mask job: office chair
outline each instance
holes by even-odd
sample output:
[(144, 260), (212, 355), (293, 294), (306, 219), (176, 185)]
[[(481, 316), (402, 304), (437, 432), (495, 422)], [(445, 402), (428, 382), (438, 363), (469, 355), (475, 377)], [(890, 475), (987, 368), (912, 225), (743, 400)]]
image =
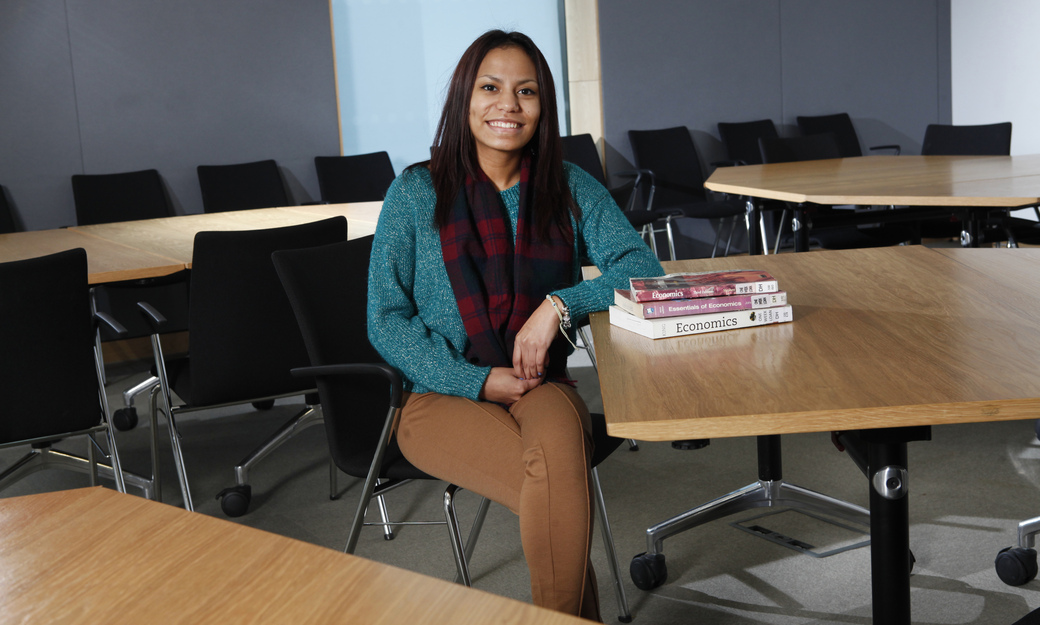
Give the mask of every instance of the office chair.
[(649, 182), (649, 171), (637, 170), (622, 172), (617, 175), (634, 178), (619, 187), (608, 188), (603, 165), (591, 134), (583, 134), (561, 137), (563, 149), (563, 158), (590, 174), (607, 189), (631, 225), (647, 239), (654, 253), (658, 255), (652, 223), (667, 218), (672, 212), (657, 212), (650, 210), (634, 210), (635, 193), (644, 180)]
[[(274, 253), (272, 259), (294, 309), (312, 365), (294, 370), (294, 375), (315, 376), (325, 417), (325, 426), (331, 454), (337, 467), (349, 475), (366, 480), (348, 534), (346, 553), (354, 552), (370, 500), (411, 481), (436, 479), (414, 467), (401, 453), (393, 433), (394, 420), (401, 405), (402, 382), (399, 373), (385, 363), (368, 341), (366, 317), (368, 267), (373, 236), (342, 243)], [(595, 498), (608, 558), (612, 566), (620, 620), (627, 623), (631, 618), (620, 577), (596, 466), (622, 442), (607, 435), (602, 415), (593, 415), (594, 454), (591, 461)], [(489, 504), (483, 498), (468, 539), (463, 543), (453, 503), (459, 487), (449, 484), (444, 495), (444, 509), (458, 574), (456, 581), (471, 586), (468, 565)], [(386, 519), (375, 525), (387, 525)]]
[[(71, 177), (77, 221), (79, 226), (168, 217), (174, 214), (170, 200), (159, 172), (153, 168), (139, 171), (105, 174), (78, 174)], [(188, 272), (179, 272), (170, 276), (105, 284), (94, 288), (94, 306), (119, 320), (126, 331), (117, 336), (104, 326), (101, 332), (102, 341), (150, 336), (152, 328), (136, 306), (138, 301), (147, 301), (163, 310), (168, 320), (166, 332), (183, 332), (187, 327)], [(154, 375), (123, 391), (124, 406), (113, 413), (113, 424), (120, 430), (129, 430), (136, 426), (138, 417), (134, 403), (136, 396), (151, 390), (159, 381)], [(153, 457), (153, 472), (158, 470), (157, 462)]]
[(273, 159), (253, 162), (222, 165), (199, 165), (197, 171), (203, 203), (204, 213), (286, 206), (290, 205), (289, 196), (277, 164)]
[[(891, 218), (907, 216), (900, 213), (885, 211), (857, 211), (817, 205), (808, 208), (803, 205), (790, 207), (800, 227), (795, 235), (804, 237), (806, 226), (811, 226), (809, 231), (816, 244), (825, 249), (844, 249), (887, 246), (915, 240), (916, 232), (912, 227), (886, 222)], [(833, 132), (795, 137), (763, 137), (759, 140), (762, 159), (764, 163), (782, 163), (841, 158), (841, 149)], [(781, 230), (788, 210), (785, 209), (781, 217)]]
[[(0, 362), (0, 394), (4, 399), (4, 418), (0, 420), (0, 449), (31, 444), (31, 451), (0, 473), (0, 490), (30, 474), (46, 468), (62, 468), (89, 474), (91, 486), (96, 485), (99, 473), (113, 480), (119, 492), (127, 492), (116, 442), (109, 418), (109, 411), (102, 375), (102, 356), (96, 341), (98, 323), (106, 323), (118, 331), (120, 325), (105, 315), (91, 310), (85, 250), (78, 248), (46, 256), (0, 264)], [(86, 459), (53, 448), (64, 438), (83, 437), (88, 438)], [(106, 435), (111, 465), (98, 465), (94, 449), (102, 450), (93, 436), (99, 433)], [(139, 480), (134, 485), (148, 486)]]
[(650, 172), (650, 190), (646, 203), (646, 209), (668, 214), (665, 220), (671, 258), (676, 259), (672, 229), (673, 219), (680, 217), (697, 218), (717, 222), (712, 257), (716, 254), (722, 232), (722, 222), (728, 219), (731, 223), (725, 254), (728, 254), (737, 221), (742, 216), (750, 234), (750, 227), (746, 202), (735, 200), (709, 201), (704, 188), (704, 178), (699, 158), (688, 129), (681, 126), (656, 130), (632, 130), (628, 132), (637, 166)]
[[(796, 116), (796, 121), (802, 135), (809, 135), (833, 133), (839, 147), (840, 157), (846, 158), (863, 156), (863, 151), (851, 119), (847, 112), (829, 115), (813, 116)], [(868, 151), (888, 150), (897, 155), (901, 153), (901, 146), (893, 144), (868, 147)]]
[[(1012, 219), (1006, 209), (981, 209), (973, 207), (951, 208), (951, 217), (943, 220), (928, 220), (921, 223), (922, 236), (932, 238), (944, 238), (959, 237), (963, 247), (973, 247), (983, 243), (1009, 241), (1009, 247), (1016, 247), (1019, 240), (1032, 242), (1038, 236), (1031, 221)], [(983, 125), (959, 125), (929, 124), (926, 128), (921, 151), (922, 156), (936, 155), (955, 156), (1010, 156), (1012, 122)]]
[(737, 165), (745, 165), (762, 164), (763, 162), (759, 145), (759, 138), (777, 138), (778, 134), (774, 123), (770, 118), (748, 122), (718, 122), (717, 127), (721, 139), (726, 148), (730, 164)]
[(382, 201), (395, 176), (391, 160), (386, 151), (367, 154), (343, 156), (316, 156), (314, 160), (322, 201), (333, 204), (355, 202)]
[(0, 234), (12, 233), (20, 231), (21, 229), (15, 219), (13, 207), (8, 199), (6, 188), (0, 184)]
[[(195, 236), (191, 272), (189, 320), (190, 347), (187, 356), (165, 359), (161, 344), (162, 314), (153, 307), (142, 303), (156, 327), (152, 342), (156, 374), (160, 381), (159, 392), (152, 395), (152, 413), (160, 400), (168, 422), (175, 463), (186, 509), (194, 509), (175, 418), (182, 413), (305, 394), (305, 407), (235, 467), (236, 485), (219, 492), (222, 510), (231, 517), (246, 513), (251, 499), (251, 487), (248, 482), (249, 469), (301, 429), (322, 422), (313, 382), (292, 377), (290, 369), (308, 364), (305, 347), (290, 306), (270, 260), (276, 250), (308, 247), (347, 240), (347, 221), (342, 216), (325, 220), (289, 227), (247, 231), (200, 232)], [(172, 397), (175, 392), (181, 403), (175, 404)]]

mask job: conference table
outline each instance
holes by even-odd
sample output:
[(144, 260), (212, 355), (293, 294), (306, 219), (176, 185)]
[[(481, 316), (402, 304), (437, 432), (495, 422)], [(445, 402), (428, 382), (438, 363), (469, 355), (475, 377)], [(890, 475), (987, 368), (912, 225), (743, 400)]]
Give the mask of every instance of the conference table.
[[(1035, 418), (1040, 410), (1040, 376), (1036, 375), (1040, 344), (1036, 313), (1040, 306), (1040, 249), (933, 249), (918, 245), (881, 248), (664, 262), (667, 272), (748, 269), (768, 271), (778, 280), (794, 309), (793, 323), (654, 340), (611, 326), (606, 313), (593, 314), (591, 324), (608, 432), (617, 437), (657, 441), (861, 430), (869, 444), (871, 555), (874, 623), (889, 625), (910, 622), (907, 441), (927, 439), (931, 425)], [(661, 544), (651, 539), (648, 529), (648, 552), (660, 551)]]
[[(916, 214), (899, 207), (908, 219), (942, 216), (944, 212), (936, 207), (946, 207), (946, 216), (960, 209), (1010, 209), (1033, 206), (1040, 203), (1040, 155), (1006, 156), (948, 156), (877, 155), (861, 157), (717, 168), (703, 185), (712, 191), (746, 197), (787, 202), (799, 207), (805, 204), (916, 207)], [(752, 213), (750, 242), (756, 253), (759, 245), (757, 203), (751, 202)], [(796, 247), (807, 248), (809, 228), (800, 228), (796, 235)], [(864, 223), (897, 215), (873, 211), (857, 220)], [(803, 218), (798, 225), (808, 224)]]
[(344, 216), (348, 222), (348, 238), (355, 238), (374, 234), (382, 202), (364, 202), (347, 204), (321, 204), (186, 215), (153, 219), (80, 226), (58, 229), (0, 234), (0, 262), (20, 260), (80, 247), (87, 251), (88, 281), (93, 284), (161, 277), (191, 268), (194, 235), (200, 231), (223, 230), (247, 230), (297, 225), (335, 216)]
[(97, 487), (0, 499), (0, 567), (4, 581), (0, 586), (0, 623), (184, 623), (193, 625), (239, 623), (361, 623), (379, 625), (501, 624), (506, 625), (577, 625), (588, 621), (340, 552), (144, 499)]

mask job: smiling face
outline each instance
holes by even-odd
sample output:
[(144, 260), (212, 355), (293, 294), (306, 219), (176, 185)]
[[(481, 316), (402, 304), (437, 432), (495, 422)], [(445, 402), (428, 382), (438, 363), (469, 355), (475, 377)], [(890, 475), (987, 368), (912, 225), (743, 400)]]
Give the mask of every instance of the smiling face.
[(481, 163), (504, 156), (519, 157), (523, 149), (531, 140), (537, 130), (541, 109), (536, 67), (525, 51), (517, 46), (492, 49), (484, 58), (478, 69), (471, 96), (469, 112), (469, 125), (476, 144), (477, 156)]

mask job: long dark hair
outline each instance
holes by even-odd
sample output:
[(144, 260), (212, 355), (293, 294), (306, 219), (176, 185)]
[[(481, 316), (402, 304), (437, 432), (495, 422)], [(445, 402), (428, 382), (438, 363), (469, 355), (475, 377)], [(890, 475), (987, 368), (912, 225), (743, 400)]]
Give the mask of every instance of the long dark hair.
[(554, 223), (568, 229), (569, 212), (573, 212), (576, 219), (580, 216), (579, 209), (571, 197), (564, 170), (554, 82), (548, 65), (540, 51), (530, 38), (521, 33), (493, 30), (487, 32), (473, 42), (462, 56), (452, 76), (444, 108), (437, 128), (429, 166), (437, 199), (434, 217), (435, 225), (442, 227), (447, 223), (451, 208), (468, 175), (475, 177), (480, 170), (475, 143), (469, 124), (469, 107), (477, 72), (486, 55), (494, 49), (514, 46), (523, 50), (535, 64), (541, 110), (537, 129), (524, 151), (532, 157), (531, 185), (539, 208), (533, 214), (535, 230), (544, 240)]

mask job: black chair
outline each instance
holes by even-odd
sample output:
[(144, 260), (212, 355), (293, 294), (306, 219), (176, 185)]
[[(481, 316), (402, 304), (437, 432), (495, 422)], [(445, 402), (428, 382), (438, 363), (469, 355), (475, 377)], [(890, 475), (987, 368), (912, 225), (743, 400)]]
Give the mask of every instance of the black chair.
[(737, 165), (763, 164), (759, 143), (761, 138), (775, 138), (779, 136), (774, 123), (770, 118), (747, 122), (719, 122), (717, 126), (721, 140), (726, 148), (730, 163)]
[(921, 151), (921, 155), (947, 155), (951, 156), (962, 155), (1010, 155), (1012, 126), (1010, 122), (983, 125), (957, 125), (929, 124), (926, 128)]
[[(811, 207), (799, 206), (791, 207), (801, 228), (807, 228), (812, 239), (816, 244), (825, 249), (844, 249), (888, 246), (916, 240), (917, 234), (915, 228), (901, 224), (889, 223), (885, 220), (898, 214), (894, 211), (860, 211), (851, 207), (844, 209), (815, 205)], [(826, 133), (792, 137), (760, 138), (761, 157), (765, 163), (781, 163), (842, 158), (842, 151), (833, 133)], [(804, 232), (796, 232), (796, 236), (804, 236)], [(782, 214), (781, 229), (785, 222)]]
[[(930, 238), (942, 238), (959, 237), (963, 246), (976, 246), (982, 243), (992, 243), (1007, 240), (1010, 246), (1015, 246), (1019, 240), (1032, 242), (1040, 238), (1040, 233), (1035, 232), (1035, 224), (1031, 221), (1012, 219), (1006, 209), (993, 210), (970, 207), (959, 207), (951, 210), (951, 218), (925, 221), (921, 224), (922, 236)], [(958, 125), (930, 124), (926, 127), (921, 153), (925, 156), (939, 155), (948, 156), (1006, 156), (1010, 154), (1012, 122), (981, 125)]]
[[(77, 220), (79, 226), (167, 217), (175, 215), (163, 181), (157, 169), (147, 170), (108, 174), (78, 174), (71, 177)], [(126, 331), (117, 336), (104, 326), (101, 331), (101, 341), (108, 341), (149, 336), (152, 330), (151, 325), (137, 308), (137, 301), (148, 301), (163, 311), (167, 319), (166, 332), (181, 332), (187, 329), (188, 293), (188, 272), (179, 272), (171, 276), (106, 284), (94, 288), (94, 306), (120, 320)], [(137, 395), (152, 390), (159, 380), (154, 375), (123, 392), (124, 406), (113, 413), (113, 422), (117, 429), (126, 430), (133, 428), (138, 420), (134, 399)], [(158, 465), (153, 461), (153, 475), (157, 475)]]
[[(107, 478), (113, 479), (119, 492), (125, 492), (125, 483), (113, 430), (109, 426), (109, 412), (102, 376), (102, 357), (96, 342), (98, 322), (103, 321), (118, 329), (118, 325), (104, 315), (92, 313), (87, 275), (86, 251), (78, 248), (42, 257), (0, 264), (0, 366), (0, 395), (5, 403), (0, 426), (0, 448), (31, 445), (30, 452), (0, 473), (0, 490), (31, 473), (46, 468), (72, 469), (90, 475), (90, 485), (96, 485), (99, 471)], [(86, 459), (52, 448), (64, 438), (88, 436)], [(106, 435), (111, 463), (100, 467), (96, 461), (94, 434)]]
[(343, 156), (319, 156), (314, 158), (322, 202), (338, 203), (382, 201), (395, 176), (391, 160), (386, 151), (366, 154)]
[[(846, 112), (828, 115), (814, 116), (797, 116), (796, 121), (802, 135), (810, 135), (832, 133), (837, 141), (841, 157), (858, 157), (863, 156), (862, 148), (850, 116)], [(901, 146), (893, 144), (868, 147), (869, 151), (889, 150), (898, 155), (901, 151)]]
[(263, 160), (254, 162), (223, 165), (199, 165), (197, 169), (204, 209), (206, 213), (286, 206), (291, 204), (283, 179), (275, 160)]
[[(246, 513), (252, 496), (248, 478), (249, 468), (302, 428), (322, 422), (313, 382), (292, 377), (289, 369), (308, 364), (305, 347), (289, 303), (281, 287), (270, 257), (274, 251), (314, 246), (347, 240), (347, 221), (342, 216), (290, 227), (247, 231), (199, 232), (194, 241), (189, 318), (190, 347), (187, 356), (165, 360), (159, 334), (162, 330), (162, 314), (143, 303), (157, 327), (152, 339), (156, 375), (161, 379), (158, 397), (168, 418), (175, 462), (186, 509), (193, 508), (175, 417), (183, 413), (236, 404), (266, 402), (282, 397), (305, 395), (306, 406), (269, 439), (235, 466), (236, 485), (219, 493), (222, 510), (231, 517)], [(152, 410), (155, 414), (157, 398), (153, 395)], [(174, 404), (172, 396), (175, 392), (181, 403)]]
[[(635, 193), (642, 183), (647, 172), (641, 171), (629, 171), (618, 174), (634, 179), (618, 187), (609, 188), (603, 165), (591, 134), (585, 133), (576, 135), (562, 137), (563, 153), (564, 160), (573, 163), (591, 175), (607, 189), (632, 226), (648, 240), (655, 254), (657, 254), (656, 243), (651, 224), (655, 221), (666, 218), (669, 213), (661, 214), (645, 210), (634, 210)], [(648, 174), (645, 179), (649, 181)]]
[(158, 171), (154, 169), (108, 174), (75, 175), (71, 176), (78, 226), (173, 216), (173, 211), (163, 182)]
[(738, 200), (709, 201), (704, 186), (705, 179), (691, 135), (685, 126), (654, 130), (632, 130), (628, 132), (637, 166), (650, 172), (650, 192), (647, 199), (647, 210), (656, 211), (660, 214), (666, 214), (665, 225), (672, 259), (676, 258), (672, 228), (673, 219), (680, 217), (697, 218), (717, 222), (712, 257), (716, 254), (722, 231), (722, 222), (729, 219), (731, 226), (725, 252), (727, 255), (738, 220), (743, 216), (750, 232), (746, 202)]
[(6, 190), (4, 186), (0, 184), (0, 234), (14, 233), (22, 230), (21, 229), (15, 218), (14, 211), (12, 206), (8, 199)]
[[(436, 479), (414, 467), (402, 454), (393, 435), (393, 424), (401, 399), (401, 380), (398, 372), (386, 364), (367, 340), (366, 303), (368, 269), (372, 236), (343, 243), (274, 253), (273, 260), (297, 317), (312, 366), (294, 370), (295, 374), (316, 377), (325, 419), (325, 425), (331, 453), (336, 465), (345, 473), (366, 480), (348, 534), (346, 552), (354, 552), (371, 498), (383, 495), (411, 480)], [(468, 566), (487, 508), (487, 499), (482, 502), (468, 540), (463, 543), (454, 509), (456, 486), (448, 484), (444, 499), (444, 514), (449, 528), (458, 574), (456, 580), (470, 586)], [(619, 607), (619, 619), (626, 623), (631, 619), (622, 586), (597, 471), (593, 468), (593, 482), (605, 545), (612, 568)], [(607, 436), (602, 415), (593, 415), (595, 449), (591, 463), (594, 468), (623, 441)]]

